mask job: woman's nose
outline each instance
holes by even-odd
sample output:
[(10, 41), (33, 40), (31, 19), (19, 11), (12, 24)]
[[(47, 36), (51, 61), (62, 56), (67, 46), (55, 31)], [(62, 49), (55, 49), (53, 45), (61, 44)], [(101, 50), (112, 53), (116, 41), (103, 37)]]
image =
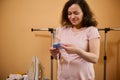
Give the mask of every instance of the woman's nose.
[(71, 18), (75, 18), (75, 15), (73, 14), (72, 13)]

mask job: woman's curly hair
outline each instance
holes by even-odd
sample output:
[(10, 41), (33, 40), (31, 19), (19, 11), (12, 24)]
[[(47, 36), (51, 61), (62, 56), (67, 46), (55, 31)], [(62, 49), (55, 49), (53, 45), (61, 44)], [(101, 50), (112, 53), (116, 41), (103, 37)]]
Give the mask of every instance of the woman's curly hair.
[(82, 26), (83, 27), (96, 26), (97, 26), (97, 21), (93, 18), (93, 14), (90, 8), (89, 7), (89, 6), (85, 0), (69, 0), (64, 6), (62, 13), (61, 24), (64, 26), (68, 25), (72, 25), (68, 18), (68, 8), (73, 4), (78, 4), (82, 10), (83, 12)]

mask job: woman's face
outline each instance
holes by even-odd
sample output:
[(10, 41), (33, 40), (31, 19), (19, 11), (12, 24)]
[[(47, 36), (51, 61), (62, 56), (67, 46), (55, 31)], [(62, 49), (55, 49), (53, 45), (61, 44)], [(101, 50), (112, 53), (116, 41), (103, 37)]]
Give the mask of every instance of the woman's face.
[(68, 9), (68, 18), (70, 22), (71, 22), (73, 26), (79, 26), (81, 23), (83, 17), (83, 13), (82, 10), (78, 4), (72, 4)]

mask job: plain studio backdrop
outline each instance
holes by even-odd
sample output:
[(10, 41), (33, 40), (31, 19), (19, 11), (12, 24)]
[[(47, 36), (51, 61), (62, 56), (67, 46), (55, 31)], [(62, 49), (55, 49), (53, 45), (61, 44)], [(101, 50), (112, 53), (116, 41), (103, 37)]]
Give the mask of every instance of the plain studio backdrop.
[[(50, 79), (50, 56), (49, 49), (51, 45), (51, 33), (47, 31), (45, 31), (31, 32), (31, 28), (47, 28), (51, 27), (55, 28), (60, 26), (60, 23), (61, 13), (64, 3), (65, 5), (66, 0), (0, 0), (0, 80), (5, 80), (8, 75), (13, 73), (16, 74), (22, 74), (27, 72), (30, 66), (32, 59), (33, 56), (37, 56), (44, 67), (44, 72), (46, 77)], [(108, 27), (113, 28), (120, 28), (120, 0), (87, 0), (87, 1), (95, 15), (95, 17), (98, 21), (99, 23), (98, 28), (104, 28)], [(119, 77), (120, 71), (120, 31), (109, 31), (107, 34), (107, 65), (106, 74), (107, 80), (120, 80), (120, 75)], [(95, 64), (96, 80), (103, 80), (104, 64), (103, 55), (104, 57), (104, 31), (100, 31), (101, 37), (101, 43), (100, 58), (97, 64)], [(54, 77), (53, 75), (54, 80), (56, 80), (57, 74), (57, 65), (55, 59), (54, 61), (54, 72), (53, 70)]]

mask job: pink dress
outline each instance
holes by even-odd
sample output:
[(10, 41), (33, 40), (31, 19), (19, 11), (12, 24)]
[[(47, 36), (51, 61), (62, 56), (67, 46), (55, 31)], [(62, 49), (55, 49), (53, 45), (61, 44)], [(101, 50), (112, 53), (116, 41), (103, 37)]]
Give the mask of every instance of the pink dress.
[[(94, 72), (94, 68), (93, 63), (91, 63), (83, 59), (83, 58), (76, 54), (68, 54), (64, 49), (60, 49), (61, 55), (61, 57), (62, 58), (58, 59), (58, 80), (94, 80), (95, 76)], [(97, 28), (92, 26), (90, 27), (85, 27), (81, 29), (81, 30), (77, 32), (73, 32), (71, 26), (70, 28), (66, 28), (64, 27), (56, 29), (56, 36), (55, 36), (59, 41), (62, 45), (62, 43), (68, 44), (66, 43), (71, 44), (73, 44), (86, 51), (88, 51), (88, 40), (95, 38), (99, 38), (100, 36)]]

